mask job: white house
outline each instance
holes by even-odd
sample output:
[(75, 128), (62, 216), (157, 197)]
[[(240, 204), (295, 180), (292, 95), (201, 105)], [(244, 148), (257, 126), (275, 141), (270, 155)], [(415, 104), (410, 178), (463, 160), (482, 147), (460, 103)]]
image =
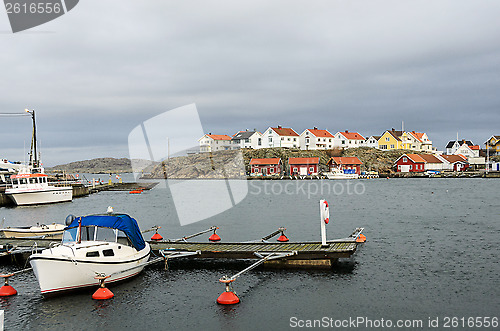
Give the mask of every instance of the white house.
[(227, 135), (213, 135), (210, 133), (206, 134), (198, 140), (200, 145), (200, 152), (213, 152), (223, 150), (231, 150), (231, 138)]
[(366, 147), (377, 148), (377, 149), (379, 148), (378, 141), (381, 137), (382, 136), (371, 136), (367, 138), (366, 139), (364, 143), (365, 148)]
[(231, 143), (232, 149), (236, 149), (247, 148), (255, 149), (262, 148), (262, 133), (255, 130), (251, 131), (246, 130), (244, 131), (240, 131), (235, 134), (231, 139)]
[[(468, 152), (472, 151), (471, 147), (475, 146), (472, 141), (468, 141), (468, 140), (463, 139), (461, 140), (453, 141), (449, 141), (447, 145), (446, 146), (446, 154), (449, 155), (456, 155), (461, 154), (463, 153), (458, 152), (458, 151), (461, 147), (463, 152), (464, 151)], [(468, 146), (470, 150), (470, 151), (464, 146), (464, 145)], [(478, 149), (480, 148), (474, 147)], [(466, 156), (468, 155), (462, 154)]]
[(453, 154), (457, 155), (459, 154), (463, 155), (469, 159), (470, 158), (475, 158), (479, 157), (479, 153), (480, 149), (479, 145), (475, 145), (469, 146), (469, 145), (465, 143), (461, 145)]
[(426, 133), (417, 132), (413, 131), (405, 131), (402, 137), (403, 145), (405, 149), (410, 149), (420, 151), (431, 152), (436, 151), (436, 148), (433, 148), (432, 142), (428, 137)]
[(350, 132), (346, 130), (347, 131), (337, 132), (334, 136), (334, 138), (333, 143), (334, 141), (333, 147), (340, 147), (345, 148), (360, 147), (364, 146), (364, 143), (366, 139), (360, 134), (356, 132)]
[(299, 136), (293, 129), (289, 128), (284, 128), (281, 126), (275, 127), (277, 128), (269, 127), (263, 134), (262, 139), (263, 147), (269, 148), (276, 147), (299, 148)]
[(299, 144), (301, 149), (305, 150), (332, 149), (333, 147), (333, 142), (334, 136), (327, 130), (319, 130), (316, 126), (312, 129), (307, 129), (299, 135)]

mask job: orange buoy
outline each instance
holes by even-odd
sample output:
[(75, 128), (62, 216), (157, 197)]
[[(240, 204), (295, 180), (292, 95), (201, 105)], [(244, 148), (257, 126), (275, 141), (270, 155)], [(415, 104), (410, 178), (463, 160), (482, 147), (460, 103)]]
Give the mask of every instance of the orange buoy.
[(9, 274), (3, 275), (3, 273), (0, 277), (5, 279), (5, 283), (4, 284), (0, 289), (0, 296), (3, 297), (16, 295), (18, 292), (13, 287), (8, 284), (8, 281), (9, 277), (13, 276), (15, 274)]
[(216, 242), (216, 241), (220, 241), (221, 239), (221, 237), (220, 236), (216, 234), (216, 230), (220, 228), (216, 227), (213, 227), (213, 234), (209, 237), (209, 241)]
[(215, 230), (214, 233), (209, 237), (209, 241), (216, 242), (216, 241), (220, 241), (221, 239), (221, 237), (215, 233)]
[(160, 234), (156, 232), (151, 238), (151, 240), (159, 241), (163, 239), (163, 238)]
[(158, 229), (162, 228), (158, 226), (155, 230), (155, 234), (151, 237), (151, 240), (159, 241), (163, 239), (163, 237), (158, 233)]
[(92, 299), (99, 300), (106, 300), (111, 298), (115, 296), (114, 295), (109, 289), (104, 287), (100, 287), (92, 296)]
[(100, 274), (94, 277), (94, 278), (99, 280), (100, 282), (100, 286), (98, 290), (92, 295), (92, 298), (96, 300), (106, 300), (111, 298), (115, 296), (114, 295), (110, 290), (106, 288), (104, 283), (105, 279), (112, 277), (110, 275), (106, 276), (104, 274)]
[(230, 288), (230, 283), (234, 282), (235, 279), (229, 279), (224, 276), (224, 278), (219, 279), (220, 282), (225, 283), (226, 287), (225, 291), (217, 298), (217, 303), (219, 304), (226, 305), (230, 305), (239, 303), (240, 301), (238, 297)]
[(365, 235), (361, 234), (360, 234), (356, 240), (356, 242), (361, 243), (362, 243), (366, 242), (366, 238), (367, 239)]
[(282, 234), (280, 236), (277, 240), (277, 241), (282, 242), (288, 242), (289, 240), (290, 239), (286, 237), (282, 231)]
[(240, 302), (240, 301), (238, 297), (234, 292), (230, 291), (225, 291), (218, 297), (217, 302), (218, 304), (229, 305), (236, 304)]
[(128, 193), (130, 194), (139, 194), (143, 192), (143, 190), (133, 190)]

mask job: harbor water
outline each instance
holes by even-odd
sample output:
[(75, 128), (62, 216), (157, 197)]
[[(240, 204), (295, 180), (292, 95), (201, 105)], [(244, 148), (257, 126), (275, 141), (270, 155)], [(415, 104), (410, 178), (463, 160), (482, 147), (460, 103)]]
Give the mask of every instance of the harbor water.
[[(164, 184), (141, 194), (129, 194), (125, 192), (102, 192), (56, 205), (0, 208), (0, 219), (5, 217), (5, 226), (14, 226), (57, 222), (62, 223), (68, 214), (81, 215), (104, 212), (108, 206), (135, 217), (143, 230), (155, 225), (162, 225), (160, 232), (165, 238), (178, 238), (217, 225), (223, 241), (244, 241), (258, 239), (284, 225), (291, 241), (320, 241), (319, 199), (327, 199), (330, 205), (330, 222), (327, 227), (329, 239), (346, 237), (357, 227), (364, 227), (367, 241), (357, 253), (353, 261), (344, 261), (331, 270), (279, 270), (259, 268), (243, 275), (233, 285), (242, 302), (234, 306), (220, 306), (215, 301), (225, 287), (217, 281), (221, 276), (234, 274), (249, 265), (250, 261), (171, 261), (168, 271), (161, 265), (147, 267), (138, 277), (111, 288), (116, 297), (107, 301), (93, 301), (90, 291), (47, 299), (41, 296), (34, 274), (30, 271), (13, 277), (9, 283), (20, 293), (15, 297), (0, 298), (0, 309), (5, 311), (5, 330), (119, 330), (123, 329), (196, 330), (285, 330), (302, 326), (319, 326), (337, 329), (385, 329), (389, 320), (394, 330), (397, 322), (414, 323), (409, 329), (432, 330), (445, 328), (445, 322), (459, 321), (458, 329), (471, 329), (467, 324), (467, 318), (500, 318), (500, 244), (500, 207), (498, 179), (429, 179), (385, 179), (341, 181), (248, 181), (248, 195), (232, 208), (202, 221), (181, 226), (170, 191)], [(3, 273), (23, 268), (3, 261), (0, 267)], [(198, 238), (206, 242), (210, 233)]]

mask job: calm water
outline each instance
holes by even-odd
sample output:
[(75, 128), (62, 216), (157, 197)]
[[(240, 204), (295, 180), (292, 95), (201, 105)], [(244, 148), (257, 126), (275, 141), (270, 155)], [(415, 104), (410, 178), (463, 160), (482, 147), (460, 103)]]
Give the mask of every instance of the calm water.
[[(158, 188), (140, 195), (130, 195), (126, 192), (104, 192), (63, 204), (34, 207), (0, 208), (0, 218), (5, 217), (7, 225), (60, 222), (70, 213), (77, 215), (102, 212), (111, 204), (117, 212), (127, 212), (139, 220), (142, 230), (158, 223), (163, 226), (160, 233), (167, 238), (176, 238), (216, 225), (222, 228), (217, 232), (225, 241), (256, 240), (282, 226), (287, 226), (287, 234), (291, 240), (319, 240), (319, 199), (326, 198), (330, 203), (329, 239), (347, 236), (358, 226), (364, 226), (368, 241), (356, 255), (354, 263), (345, 263), (337, 270), (315, 271), (257, 269), (240, 277), (234, 284), (242, 303), (232, 307), (219, 306), (214, 302), (224, 288), (217, 280), (223, 275), (231, 275), (247, 266), (247, 262), (218, 263), (210, 262), (172, 262), (170, 271), (164, 271), (162, 266), (149, 267), (135, 279), (112, 288), (116, 297), (103, 303), (91, 300), (91, 292), (49, 299), (42, 299), (33, 272), (14, 277), (10, 283), (20, 292), (16, 297), (0, 299), (1, 309), (5, 310), (5, 329), (67, 330), (72, 329), (132, 329), (221, 330), (289, 329), (292, 316), (304, 321), (326, 317), (338, 320), (361, 317), (373, 320), (422, 320), (425, 330), (429, 319), (438, 317), (441, 329), (445, 317), (500, 317), (500, 277), (499, 252), (500, 224), (499, 179), (380, 179), (350, 182), (350, 195), (346, 183), (341, 181), (273, 182), (251, 182), (248, 196), (235, 207), (204, 221), (180, 227), (168, 189)], [(269, 190), (282, 194), (262, 194), (264, 185), (270, 185)], [(19, 268), (4, 264), (0, 268), (3, 272)], [(207, 234), (199, 240), (207, 241)]]

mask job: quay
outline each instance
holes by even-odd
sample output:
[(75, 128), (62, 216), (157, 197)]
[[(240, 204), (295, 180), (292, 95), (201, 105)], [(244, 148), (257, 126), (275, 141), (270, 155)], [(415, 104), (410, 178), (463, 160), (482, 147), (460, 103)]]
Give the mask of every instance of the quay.
[[(281, 259), (266, 261), (265, 265), (278, 268), (330, 268), (340, 259), (349, 259), (355, 254), (361, 242), (354, 237), (330, 241), (324, 246), (321, 242), (244, 242), (240, 243), (230, 242), (190, 242), (148, 241), (154, 254), (158, 255), (163, 252), (167, 260), (180, 255), (195, 259), (257, 259), (259, 254), (286, 254), (287, 256)], [(0, 256), (11, 257), (13, 261), (26, 260), (32, 252), (50, 247), (56, 241), (48, 239), (4, 238), (0, 238)]]
[[(71, 185), (73, 189), (73, 198), (85, 197), (93, 193), (97, 193), (101, 191), (120, 191), (145, 190), (149, 190), (156, 186), (158, 182), (137, 183), (137, 182), (127, 182), (125, 183), (113, 183), (97, 184), (93, 186), (87, 186), (83, 184), (76, 183)], [(5, 195), (5, 187), (0, 187), (0, 207), (7, 206), (13, 206), (15, 205), (8, 196)], [(57, 186), (60, 184), (53, 183)]]

